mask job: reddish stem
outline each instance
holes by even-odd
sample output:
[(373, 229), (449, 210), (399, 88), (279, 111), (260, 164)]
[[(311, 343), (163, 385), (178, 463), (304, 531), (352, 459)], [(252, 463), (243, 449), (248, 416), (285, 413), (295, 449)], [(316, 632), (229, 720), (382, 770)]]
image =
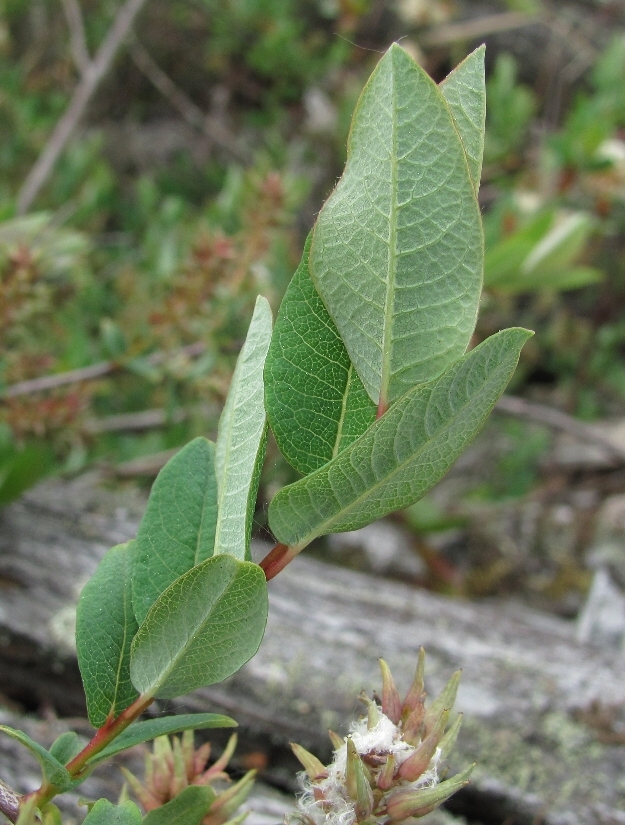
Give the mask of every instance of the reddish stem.
[(384, 399), (380, 396), (379, 404), (377, 409), (376, 420), (381, 418), (388, 409), (388, 405)]
[(260, 567), (265, 571), (266, 580), (269, 581), (273, 578), (287, 566), (289, 562), (293, 560), (297, 554), (293, 549), (286, 545), (278, 542), (274, 547), (264, 558), (260, 563)]
[[(109, 719), (102, 727), (98, 729), (90, 741), (77, 756), (65, 766), (72, 777), (78, 777), (90, 759), (100, 752), (134, 721), (135, 721), (154, 700), (152, 696), (140, 696), (135, 702), (123, 711), (118, 717)], [(37, 798), (37, 807), (42, 808), (58, 793), (58, 789), (44, 782), (38, 790), (22, 798), (22, 802), (33, 795)]]
[(98, 730), (94, 736), (81, 752), (72, 760), (66, 766), (69, 773), (75, 777), (80, 773), (90, 759), (102, 750), (145, 711), (145, 710), (155, 699), (151, 696), (141, 696), (117, 717), (109, 720)]

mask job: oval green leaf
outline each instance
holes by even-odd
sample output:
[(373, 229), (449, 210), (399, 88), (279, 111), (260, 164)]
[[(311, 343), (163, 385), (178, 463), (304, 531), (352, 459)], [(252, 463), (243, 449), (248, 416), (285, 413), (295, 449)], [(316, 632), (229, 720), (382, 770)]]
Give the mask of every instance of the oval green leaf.
[(57, 759), (61, 764), (66, 765), (84, 748), (88, 740), (73, 731), (67, 731), (55, 739), (48, 752)]
[(218, 493), (218, 514), (215, 541), (215, 554), (229, 554), (241, 560), (250, 558), (250, 539), (259, 481), (266, 448), (266, 421), (264, 401), (263, 371), (272, 331), (271, 309), (266, 299), (259, 295), (244, 345), (239, 356), (226, 401), (219, 423), (215, 458)]
[(302, 474), (307, 474), (324, 465), (360, 436), (375, 419), (376, 410), (353, 366), (337, 329), (318, 294), (309, 274), (308, 260), (311, 238), (309, 234), (301, 261), (282, 300), (265, 365), (265, 401), (269, 422), (279, 448), (287, 460)]
[(217, 515), (217, 484), (215, 474), (215, 445), (205, 438), (199, 437), (193, 440), (169, 460), (160, 472), (152, 488), (147, 507), (135, 538), (132, 599), (137, 620), (141, 625), (151, 606), (165, 589), (179, 576), (213, 555)]
[(84, 820), (83, 825), (141, 825), (142, 819), (140, 810), (134, 802), (128, 800), (118, 805), (114, 805), (106, 799), (100, 799), (94, 805)]
[(413, 504), (443, 476), (479, 430), (513, 374), (523, 344), (532, 333), (522, 329), (509, 329), (491, 337), (461, 359), (440, 378), (415, 388), (400, 399), (358, 440), (323, 468), (280, 491), (272, 501), (269, 510), (269, 524), (277, 540), (299, 551), (315, 538), (328, 533), (355, 530), (393, 511)]
[(130, 645), (138, 627), (133, 609), (131, 589), (132, 541), (113, 548), (106, 553), (93, 576), (82, 590), (77, 608), (76, 619), (76, 640), (78, 661), (86, 696), (89, 720), (96, 727), (102, 726), (110, 715), (117, 716), (137, 698), (138, 694), (132, 685), (129, 674)]
[(154, 603), (132, 644), (130, 671), (133, 684), (142, 694), (164, 698), (174, 698), (197, 688), (221, 681), (236, 671), (253, 656), (261, 642), (267, 617), (267, 591), (264, 573), (257, 564), (237, 560), (229, 555), (219, 555), (205, 561), (176, 580)]
[(345, 172), (320, 214), (314, 229), (310, 257), (310, 269), (313, 280), (340, 333), (351, 359), (373, 401), (385, 407), (416, 385), (438, 376), (464, 353), (475, 327), (482, 280), (483, 242), (480, 212), (465, 150), (449, 108), (439, 88), (399, 46), (393, 45), (377, 66), (361, 95), (353, 120)]
[(153, 809), (143, 818), (143, 825), (199, 825), (211, 806), (216, 796), (215, 791), (209, 786), (191, 785), (163, 806)]

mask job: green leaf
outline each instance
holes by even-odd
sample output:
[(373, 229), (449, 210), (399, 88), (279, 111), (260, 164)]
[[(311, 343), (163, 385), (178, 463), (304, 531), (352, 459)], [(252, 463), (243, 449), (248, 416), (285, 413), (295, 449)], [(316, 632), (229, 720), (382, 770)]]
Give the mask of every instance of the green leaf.
[(216, 796), (214, 790), (209, 786), (190, 785), (179, 794), (166, 804), (151, 811), (143, 818), (144, 825), (198, 825), (209, 810)]
[(72, 787), (73, 780), (66, 768), (46, 749), (21, 731), (13, 729), (7, 726), (0, 725), (0, 731), (19, 742), (31, 751), (40, 764), (45, 780), (56, 787), (61, 793)]
[(457, 66), (439, 86), (442, 93), (448, 104), (459, 132), (465, 150), (470, 171), (475, 190), (479, 190), (484, 148), (486, 105), (485, 70), (484, 64), (485, 47), (482, 45)]
[(594, 225), (591, 216), (584, 212), (558, 213), (548, 209), (536, 215), (524, 226), (495, 244), (488, 251), (485, 258), (485, 285), (507, 294), (520, 294), (531, 291), (560, 290), (578, 288), (601, 279), (603, 273), (591, 267), (574, 265), (575, 260), (583, 253)]
[(344, 174), (320, 213), (313, 234), (310, 256), (311, 276), (342, 337), (351, 358), (373, 402), (387, 406), (417, 384), (435, 378), (464, 353), (475, 327), (482, 280), (483, 243), (480, 213), (464, 148), (449, 108), (440, 90), (420, 67), (397, 45), (393, 45), (381, 60), (364, 89), (354, 115)]
[(24, 491), (51, 472), (55, 463), (54, 454), (50, 445), (37, 440), (20, 447), (11, 445), (0, 451), (0, 505), (6, 504), (21, 495)]
[(137, 620), (141, 625), (151, 606), (165, 589), (179, 576), (213, 555), (217, 514), (217, 484), (215, 474), (215, 444), (202, 437), (193, 440), (169, 460), (160, 472), (152, 488), (146, 511), (140, 524), (135, 542), (132, 591), (133, 605)]
[(140, 810), (134, 802), (128, 800), (118, 805), (114, 805), (106, 799), (99, 799), (92, 808), (84, 820), (82, 825), (141, 825), (142, 819)]
[(529, 291), (560, 291), (577, 289), (602, 280), (604, 276), (602, 271), (592, 267), (582, 266), (572, 266), (564, 269), (546, 270), (535, 271), (519, 277), (515, 282), (505, 284), (500, 287), (500, 292), (507, 294), (518, 294)]
[(502, 239), (487, 250), (485, 257), (485, 263), (484, 286), (497, 288), (513, 286), (518, 279), (519, 270), (526, 258), (549, 230), (553, 220), (553, 212), (547, 211), (536, 215), (524, 226)]
[(255, 654), (263, 636), (267, 613), (267, 591), (264, 573), (258, 565), (238, 560), (228, 555), (219, 555), (205, 561), (176, 580), (156, 601), (138, 632), (132, 646), (130, 671), (133, 684), (143, 694), (165, 698), (174, 698), (197, 688), (223, 680), (237, 670)]
[(61, 764), (66, 765), (84, 748), (88, 740), (72, 731), (66, 731), (55, 740), (49, 749), (49, 753), (57, 759)]
[(226, 401), (219, 423), (215, 459), (218, 494), (218, 514), (215, 541), (215, 554), (228, 554), (240, 559), (250, 559), (250, 539), (259, 481), (266, 447), (266, 421), (264, 403), (263, 369), (271, 337), (272, 319), (270, 306), (266, 299), (259, 295), (244, 345), (239, 356)]
[(93, 576), (82, 590), (76, 611), (76, 640), (78, 661), (86, 696), (89, 720), (96, 727), (102, 726), (110, 715), (117, 716), (139, 696), (130, 681), (129, 670), (130, 645), (138, 627), (133, 610), (131, 594), (132, 541), (113, 548), (106, 553)]
[(35, 825), (40, 821), (37, 815), (38, 811), (37, 800), (35, 796), (27, 796), (20, 806), (18, 819), (17, 820), (16, 825)]
[(47, 803), (41, 811), (43, 825), (63, 825), (61, 813), (57, 806), (52, 803)]
[(323, 468), (280, 491), (272, 501), (269, 510), (269, 524), (277, 540), (299, 551), (315, 538), (324, 534), (357, 529), (395, 510), (407, 507), (422, 496), (441, 478), (479, 430), (513, 374), (523, 344), (532, 333), (522, 329), (510, 329), (492, 336), (457, 362), (441, 378), (414, 388), (393, 405), (363, 436)]
[(229, 717), (212, 713), (198, 713), (194, 714), (184, 714), (151, 719), (134, 723), (120, 734), (114, 741), (88, 761), (88, 766), (94, 766), (99, 763), (122, 751), (160, 736), (173, 734), (188, 730), (200, 730), (204, 729), (236, 727), (237, 723)]
[(533, 272), (562, 268), (571, 264), (576, 257), (583, 251), (595, 223), (592, 217), (587, 212), (573, 212), (556, 216), (553, 225), (548, 232), (533, 249), (521, 266), (522, 274), (529, 274)]
[(308, 269), (308, 258), (311, 239), (309, 234), (302, 259), (283, 298), (277, 318), (265, 366), (265, 401), (269, 422), (281, 452), (300, 473), (307, 474), (321, 467), (362, 434), (375, 419), (376, 410), (353, 366), (340, 336), (313, 284)]

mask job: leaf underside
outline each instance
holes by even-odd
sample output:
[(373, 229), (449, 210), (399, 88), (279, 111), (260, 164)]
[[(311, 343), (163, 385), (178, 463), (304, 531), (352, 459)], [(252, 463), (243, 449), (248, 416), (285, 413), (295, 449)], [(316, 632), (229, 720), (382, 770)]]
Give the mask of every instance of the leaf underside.
[(176, 580), (156, 601), (134, 639), (131, 654), (130, 672), (133, 684), (143, 694), (164, 698), (174, 698), (200, 687), (222, 681), (241, 667), (257, 650), (263, 635), (267, 613), (267, 591), (264, 573), (258, 565), (236, 559), (229, 555), (219, 555), (205, 561)]
[(450, 109), (464, 147), (473, 184), (476, 191), (479, 189), (483, 159), (486, 106), (485, 73), (484, 68), (485, 46), (480, 46), (455, 68), (439, 86), (440, 90)]
[(301, 262), (282, 300), (265, 366), (265, 400), (269, 422), (279, 447), (286, 459), (302, 474), (307, 474), (324, 465), (360, 436), (375, 419), (376, 410), (353, 366), (336, 327), (319, 296), (307, 270), (311, 235), (306, 242)]
[(508, 382), (516, 366), (521, 348), (531, 333), (521, 329), (510, 329), (492, 336), (457, 362), (441, 377), (429, 383), (415, 387), (398, 401), (358, 440), (327, 465), (301, 480), (282, 489), (272, 501), (269, 510), (269, 524), (278, 541), (300, 550), (316, 537), (329, 533), (357, 529), (395, 510), (404, 508), (415, 502), (441, 478), (480, 429)]
[(362, 93), (353, 120), (345, 172), (320, 214), (314, 229), (310, 257), (311, 276), (340, 333), (354, 365), (374, 403), (391, 403), (417, 384), (438, 376), (464, 353), (475, 327), (482, 278), (483, 242), (480, 213), (467, 158), (456, 124), (441, 91), (420, 67), (398, 46), (392, 46), (381, 60)]
[(259, 295), (244, 345), (239, 356), (219, 425), (215, 456), (215, 462), (218, 492), (218, 513), (215, 540), (215, 554), (229, 554), (241, 560), (250, 560), (250, 539), (259, 481), (266, 448), (266, 420), (264, 402), (263, 371), (271, 337), (272, 319), (270, 306), (265, 298)]
[(86, 695), (89, 720), (94, 727), (101, 727), (110, 715), (116, 716), (133, 702), (139, 696), (131, 683), (129, 673), (130, 644), (138, 628), (133, 609), (131, 589), (132, 541), (113, 548), (106, 553), (93, 576), (82, 590), (77, 608), (76, 619), (76, 638), (78, 661)]
[(141, 625), (151, 606), (165, 589), (178, 577), (213, 555), (217, 515), (217, 484), (215, 474), (215, 444), (199, 436), (193, 440), (168, 461), (154, 482), (146, 510), (135, 538), (132, 599), (137, 620)]

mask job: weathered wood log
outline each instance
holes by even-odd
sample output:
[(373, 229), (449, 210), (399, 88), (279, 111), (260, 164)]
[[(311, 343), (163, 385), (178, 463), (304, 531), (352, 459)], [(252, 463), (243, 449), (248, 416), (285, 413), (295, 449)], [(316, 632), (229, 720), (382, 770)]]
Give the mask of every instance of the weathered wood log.
[[(198, 691), (174, 703), (175, 709), (224, 711), (236, 716), (253, 745), (266, 751), (274, 776), (283, 769), (286, 742), (295, 740), (327, 756), (325, 730), (330, 726), (344, 733), (356, 710), (358, 692), (379, 686), (376, 657), (385, 656), (401, 688), (409, 686), (419, 645), (424, 645), (428, 653), (427, 687), (433, 694), (458, 666), (464, 670), (458, 704), (466, 715), (453, 767), (477, 761), (474, 784), (453, 799), (451, 808), (481, 822), (542, 823), (549, 825), (584, 825), (625, 822), (625, 785), (622, 778), (625, 753), (620, 715), (625, 707), (625, 656), (576, 643), (573, 625), (514, 604), (461, 602), (300, 557), (270, 585), (271, 607), (267, 633), (258, 656), (227, 682)], [(72, 610), (78, 591), (109, 545), (132, 537), (145, 500), (132, 491), (112, 492), (99, 488), (92, 477), (68, 482), (49, 482), (29, 492), (23, 499), (0, 513), (0, 691), (34, 704), (45, 700), (64, 713), (80, 713), (83, 704), (72, 642)], [(606, 744), (592, 725), (600, 720)], [(612, 736), (605, 732), (605, 718), (612, 719)]]

